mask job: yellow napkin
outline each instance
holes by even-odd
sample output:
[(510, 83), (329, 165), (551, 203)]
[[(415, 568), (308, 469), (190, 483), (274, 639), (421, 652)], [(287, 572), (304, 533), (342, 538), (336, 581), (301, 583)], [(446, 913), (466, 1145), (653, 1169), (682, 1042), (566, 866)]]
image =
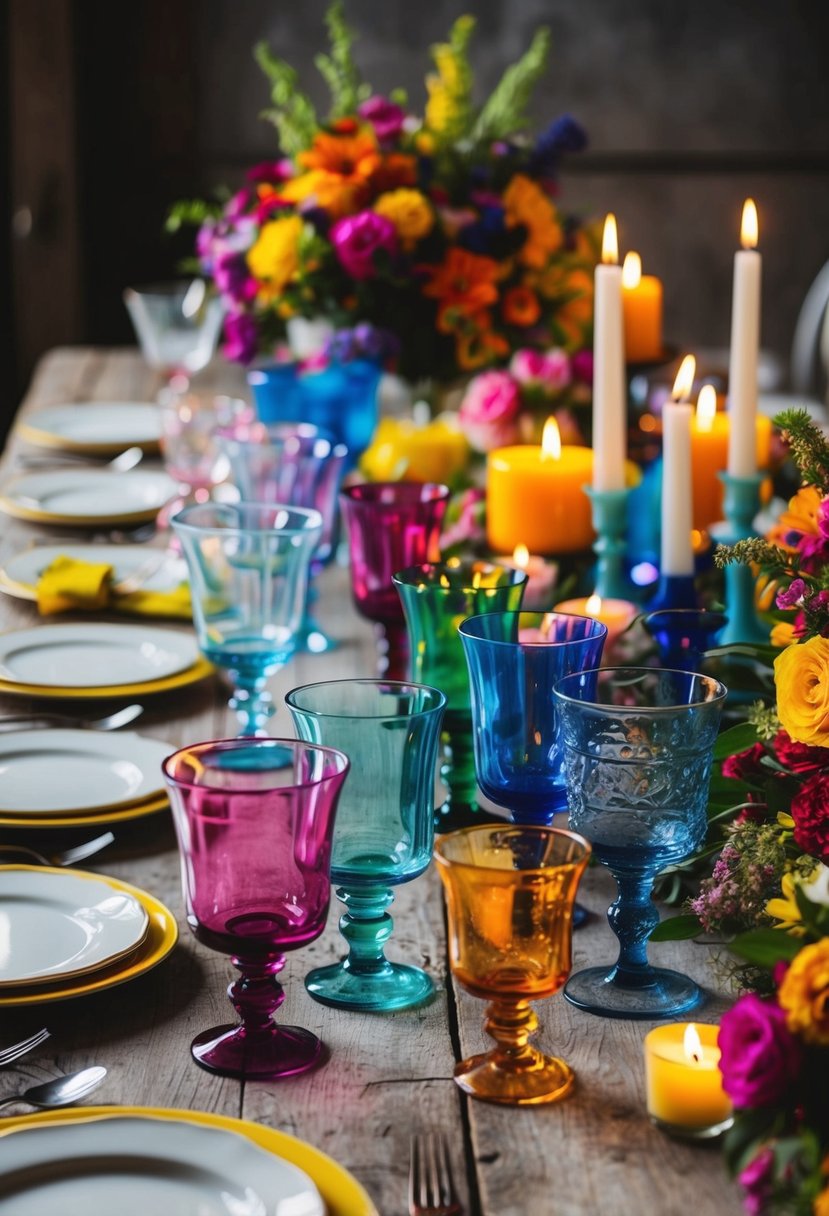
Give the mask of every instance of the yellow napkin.
[(107, 608), (128, 614), (169, 617), (191, 620), (191, 602), (189, 586), (185, 581), (169, 591), (137, 590), (121, 595), (113, 587), (113, 567), (105, 563), (91, 563), (59, 555), (42, 573), (37, 585), (37, 602), (40, 615), (52, 615), (74, 610), (95, 611)]

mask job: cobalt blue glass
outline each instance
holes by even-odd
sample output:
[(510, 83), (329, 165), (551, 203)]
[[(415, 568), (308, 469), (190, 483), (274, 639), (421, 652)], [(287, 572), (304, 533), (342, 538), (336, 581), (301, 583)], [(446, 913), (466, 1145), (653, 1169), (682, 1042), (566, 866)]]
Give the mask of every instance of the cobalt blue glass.
[(302, 421), (316, 425), (333, 434), (337, 441), (345, 444), (349, 453), (349, 467), (353, 467), (371, 442), (378, 420), (377, 392), (383, 368), (368, 360), (356, 359), (348, 362), (331, 361), (320, 370), (305, 370), (300, 363), (290, 362), (275, 364), (251, 370), (248, 374), (258, 417), (264, 423)]
[(727, 623), (727, 618), (724, 614), (712, 611), (676, 608), (656, 610), (643, 617), (643, 625), (657, 645), (661, 665), (667, 668), (695, 672), (701, 669), (706, 652), (716, 644), (716, 639)]
[(654, 879), (663, 868), (683, 861), (700, 847), (706, 835), (708, 790), (713, 751), (727, 689), (715, 679), (698, 673), (648, 668), (609, 668), (571, 675), (558, 682), (554, 695), (559, 708), (565, 754), (571, 828), (591, 841), (595, 857), (610, 869), (617, 883), (618, 895), (608, 912), (608, 921), (619, 942), (619, 957), (614, 965), (592, 967), (572, 975), (564, 989), (566, 999), (583, 1010), (606, 1016), (646, 1019), (678, 1015), (697, 1005), (702, 992), (692, 979), (675, 971), (652, 967), (647, 956), (647, 942), (660, 917), (651, 896)]
[(488, 799), (509, 809), (513, 822), (550, 826), (556, 813), (567, 810), (563, 752), (553, 688), (564, 675), (598, 666), (607, 632), (606, 625), (591, 618), (560, 613), (498, 612), (466, 618), (459, 628), (469, 670), (475, 763), (478, 785)]

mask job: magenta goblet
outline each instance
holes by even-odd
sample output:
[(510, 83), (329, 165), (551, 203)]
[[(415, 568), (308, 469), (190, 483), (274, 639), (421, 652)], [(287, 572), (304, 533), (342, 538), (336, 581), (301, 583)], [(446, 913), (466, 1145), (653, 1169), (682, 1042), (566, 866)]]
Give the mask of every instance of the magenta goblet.
[(409, 566), (439, 561), (439, 538), (450, 492), (447, 486), (440, 484), (400, 481), (367, 483), (348, 487), (339, 496), (348, 531), (353, 599), (359, 614), (374, 623), (378, 650), (378, 674), (392, 680), (405, 680), (408, 676), (408, 639), (402, 605), (392, 580), (393, 574)]
[(350, 762), (341, 751), (292, 740), (244, 738), (191, 745), (167, 757), (162, 767), (169, 790), (181, 857), (182, 881), (188, 924), (199, 942), (229, 955), (241, 975), (227, 990), (242, 1023), (222, 1026), (199, 1033), (190, 1046), (196, 1062), (209, 1071), (242, 1079), (275, 1079), (307, 1071), (318, 1062), (323, 1046), (318, 1038), (303, 1028), (275, 1024), (273, 1016), (286, 995), (277, 977), (285, 965), (285, 953), (317, 939), (325, 924), (329, 905), (331, 852), (336, 805)]

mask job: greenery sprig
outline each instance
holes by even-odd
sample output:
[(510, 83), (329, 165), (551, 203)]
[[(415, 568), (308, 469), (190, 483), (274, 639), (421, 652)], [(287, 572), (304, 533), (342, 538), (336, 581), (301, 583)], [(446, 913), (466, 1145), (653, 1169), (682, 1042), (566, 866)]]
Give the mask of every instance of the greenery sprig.
[(518, 61), (507, 68), (495, 89), (483, 107), (472, 131), (472, 141), (480, 142), (503, 139), (525, 129), (528, 123), (528, 108), (534, 88), (546, 67), (551, 41), (550, 29), (542, 26), (536, 32), (528, 49)]
[(799, 571), (799, 560), (797, 554), (779, 547), (759, 538), (747, 538), (729, 546), (719, 545), (714, 554), (714, 562), (720, 569), (732, 564), (755, 564), (765, 571), (795, 577)]
[(330, 54), (318, 54), (313, 62), (329, 87), (332, 100), (330, 115), (332, 119), (353, 115), (357, 110), (359, 103), (367, 99), (371, 91), (370, 86), (364, 82), (353, 57), (354, 31), (346, 24), (343, 0), (334, 0), (326, 13), (325, 20), (330, 42)]
[(800, 409), (789, 409), (778, 414), (774, 420), (775, 425), (781, 429), (783, 439), (789, 444), (791, 456), (800, 471), (804, 485), (814, 485), (823, 496), (829, 494), (829, 443), (821, 430), (812, 420), (807, 411)]
[(287, 62), (272, 54), (266, 42), (259, 42), (254, 49), (254, 58), (270, 82), (273, 108), (263, 111), (262, 117), (273, 123), (279, 135), (282, 154), (294, 155), (311, 145), (318, 124), (315, 110), (311, 100), (298, 88), (298, 73)]

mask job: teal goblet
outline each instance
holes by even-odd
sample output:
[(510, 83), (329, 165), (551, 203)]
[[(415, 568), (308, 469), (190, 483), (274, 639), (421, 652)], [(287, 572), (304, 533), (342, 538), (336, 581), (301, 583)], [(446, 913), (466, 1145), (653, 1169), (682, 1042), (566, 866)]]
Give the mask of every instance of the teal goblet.
[(273, 709), (266, 679), (287, 662), (294, 651), (305, 608), (309, 563), (321, 536), (322, 518), (317, 510), (244, 502), (233, 505), (212, 503), (184, 508), (171, 521), (188, 567), (195, 624), (200, 648), (208, 659), (227, 672), (234, 689), (230, 705), (239, 715), (242, 736), (265, 734), (264, 726)]
[(431, 997), (434, 989), (430, 977), (417, 967), (389, 962), (383, 951), (394, 927), (388, 908), (394, 899), (393, 886), (416, 879), (430, 863), (434, 835), (433, 816), (436, 761), (445, 696), (433, 687), (403, 682), (364, 679), (323, 682), (294, 689), (286, 698), (300, 739), (341, 749), (351, 759), (351, 775), (343, 789), (335, 825), (331, 873), (337, 896), (347, 909), (338, 924), (350, 950), (343, 962), (313, 970), (304, 981), (311, 996), (325, 1005), (358, 1011), (392, 1011), (420, 1005)]
[(478, 614), (519, 610), (527, 579), (525, 572), (481, 561), (453, 559), (448, 562), (414, 565), (392, 576), (401, 599), (408, 629), (412, 679), (440, 688), (448, 700), (443, 722), (444, 760), (440, 771), (449, 794), (437, 813), (437, 829), (442, 833), (485, 821), (487, 815), (479, 808), (473, 747), (469, 673), (458, 628), (464, 619)]

